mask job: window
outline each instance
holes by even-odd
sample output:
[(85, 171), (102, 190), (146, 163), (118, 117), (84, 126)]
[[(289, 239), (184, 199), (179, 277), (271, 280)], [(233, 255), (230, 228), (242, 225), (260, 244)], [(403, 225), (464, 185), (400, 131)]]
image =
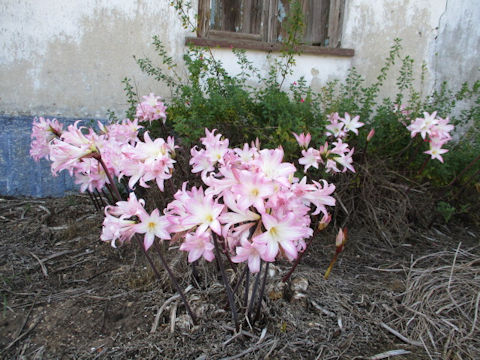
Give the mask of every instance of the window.
[[(198, 29), (196, 38), (188, 37), (185, 43), (203, 46), (236, 47), (240, 48), (273, 51), (282, 50), (280, 42), (285, 35), (283, 24), (289, 11), (289, 0), (198, 0)], [(328, 54), (342, 56), (353, 56), (355, 50), (341, 48), (341, 40), (345, 0), (300, 0), (305, 21), (305, 29), (301, 51), (305, 53), (311, 53)]]

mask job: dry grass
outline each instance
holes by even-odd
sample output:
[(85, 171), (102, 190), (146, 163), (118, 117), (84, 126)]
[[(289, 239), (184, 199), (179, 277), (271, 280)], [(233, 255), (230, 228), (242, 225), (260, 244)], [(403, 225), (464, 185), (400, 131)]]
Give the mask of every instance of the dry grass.
[(412, 232), (412, 228), (426, 227), (431, 223), (433, 214), (431, 210), (434, 206), (434, 201), (427, 186), (413, 182), (401, 174), (391, 170), (387, 164), (381, 161), (375, 161), (375, 165), (367, 163), (356, 166), (357, 174), (341, 174), (335, 181), (337, 189), (335, 193), (337, 204), (333, 218), (339, 220), (342, 227), (346, 224), (360, 228), (365, 228), (378, 236), (378, 240), (391, 246), (402, 243)]
[[(0, 322), (0, 358), (138, 358), (153, 359), (161, 357), (183, 359), (221, 358), (282, 359), (429, 359), (478, 359), (478, 308), (480, 285), (480, 247), (445, 251), (461, 240), (465, 243), (478, 244), (477, 231), (470, 233), (466, 228), (457, 228), (440, 236), (440, 232), (418, 233), (402, 246), (388, 247), (365, 229), (365, 234), (357, 228), (351, 231), (351, 241), (337, 263), (329, 280), (323, 280), (323, 274), (334, 251), (334, 233), (323, 232), (292, 277), (308, 281), (308, 288), (296, 297), (292, 284), (283, 285), (279, 278), (289, 270), (290, 264), (278, 263), (278, 273), (268, 280), (260, 318), (252, 329), (245, 322), (242, 333), (234, 333), (226, 297), (214, 264), (198, 263), (195, 277), (182, 252), (177, 251), (178, 243), (170, 242), (166, 252), (169, 263), (184, 289), (191, 288), (187, 295), (194, 311), (200, 319), (200, 326), (192, 326), (183, 306), (166, 276), (157, 282), (141, 253), (130, 245), (114, 249), (98, 240), (101, 229), (102, 212), (95, 213), (88, 196), (76, 196), (71, 198), (34, 200), (22, 199), (0, 199), (0, 295), (3, 301), (3, 313)], [(239, 273), (228, 271), (231, 283)], [(377, 203), (375, 211), (388, 205)], [(410, 257), (419, 259), (412, 263)]]
[(391, 322), (392, 326), (415, 341), (421, 343), (432, 359), (480, 359), (480, 325), (478, 318), (480, 295), (480, 257), (472, 251), (476, 249), (463, 250), (460, 243), (456, 251), (443, 251), (423, 256), (412, 263), (406, 281), (406, 290), (396, 311), (400, 316)]

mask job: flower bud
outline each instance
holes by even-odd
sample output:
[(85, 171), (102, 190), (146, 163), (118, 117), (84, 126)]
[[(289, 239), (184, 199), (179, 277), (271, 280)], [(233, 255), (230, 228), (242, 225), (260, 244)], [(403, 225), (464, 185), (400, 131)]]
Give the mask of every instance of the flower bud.
[(321, 231), (325, 229), (329, 224), (331, 220), (331, 214), (326, 214), (328, 215), (324, 215), (322, 219), (320, 221), (318, 225), (318, 230)]
[(371, 140), (375, 133), (375, 130), (372, 128), (368, 134), (367, 137), (366, 141), (369, 142)]
[(344, 230), (340, 229), (339, 231), (336, 238), (336, 249), (337, 253), (342, 252), (347, 239), (347, 228), (342, 229)]

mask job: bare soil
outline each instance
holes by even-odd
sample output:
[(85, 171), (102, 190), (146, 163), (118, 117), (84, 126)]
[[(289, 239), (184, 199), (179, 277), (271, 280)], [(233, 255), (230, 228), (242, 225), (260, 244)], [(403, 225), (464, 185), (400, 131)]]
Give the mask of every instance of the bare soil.
[[(450, 291), (455, 281), (455, 266), (461, 262), (470, 266), (462, 276), (478, 281), (480, 262), (479, 232), (475, 227), (434, 225), (430, 230), (420, 230), (398, 245), (388, 246), (367, 232), (352, 228), (347, 246), (335, 266), (329, 279), (325, 280), (323, 275), (334, 253), (334, 233), (323, 233), (316, 239), (288, 284), (282, 285), (280, 278), (291, 268), (287, 262), (277, 265), (268, 281), (260, 320), (252, 328), (244, 321), (240, 334), (235, 332), (220, 279), (208, 264), (199, 265), (200, 282), (194, 282), (185, 255), (174, 248), (167, 251), (169, 260), (184, 289), (190, 286), (187, 296), (200, 319), (200, 325), (193, 326), (181, 301), (172, 297), (176, 295), (167, 277), (162, 282), (156, 279), (141, 252), (132, 244), (116, 249), (100, 241), (102, 214), (96, 211), (87, 196), (75, 195), (60, 199), (0, 199), (0, 288), (2, 307), (0, 318), (0, 352), (3, 359), (347, 359), (455, 359), (480, 358), (476, 338), (480, 333), (476, 292), (480, 290), (472, 285), (472, 296), (465, 294), (471, 310), (462, 310), (462, 304)], [(435, 319), (426, 313), (427, 307), (415, 310), (422, 297), (435, 295), (434, 288), (430, 294), (423, 288), (421, 297), (415, 300), (415, 289), (423, 286), (415, 271), (437, 265), (446, 271), (445, 282), (454, 305), (445, 319)], [(428, 319), (420, 330), (416, 312)], [(167, 305), (155, 324), (156, 314), (167, 300)], [(439, 344), (443, 332), (450, 336), (447, 343)], [(296, 292), (294, 286), (302, 283), (307, 289)], [(440, 264), (436, 253), (442, 254), (445, 265)], [(460, 317), (465, 315), (471, 320), (467, 325)], [(413, 263), (426, 255), (422, 263)], [(431, 309), (440, 314), (442, 309)]]

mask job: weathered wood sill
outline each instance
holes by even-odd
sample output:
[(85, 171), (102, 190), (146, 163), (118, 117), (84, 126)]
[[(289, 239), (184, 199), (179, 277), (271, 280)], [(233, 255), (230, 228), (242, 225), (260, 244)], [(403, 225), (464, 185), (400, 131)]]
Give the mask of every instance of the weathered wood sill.
[[(208, 47), (232, 48), (236, 48), (274, 52), (278, 52), (282, 51), (282, 44), (276, 43), (269, 43), (260, 41), (241, 39), (215, 39), (191, 37), (187, 37), (185, 41), (185, 45), (192, 45)], [(342, 48), (331, 48), (316, 46), (301, 45), (300, 48), (301, 53), (333, 56), (350, 57), (354, 57), (354, 49)]]

